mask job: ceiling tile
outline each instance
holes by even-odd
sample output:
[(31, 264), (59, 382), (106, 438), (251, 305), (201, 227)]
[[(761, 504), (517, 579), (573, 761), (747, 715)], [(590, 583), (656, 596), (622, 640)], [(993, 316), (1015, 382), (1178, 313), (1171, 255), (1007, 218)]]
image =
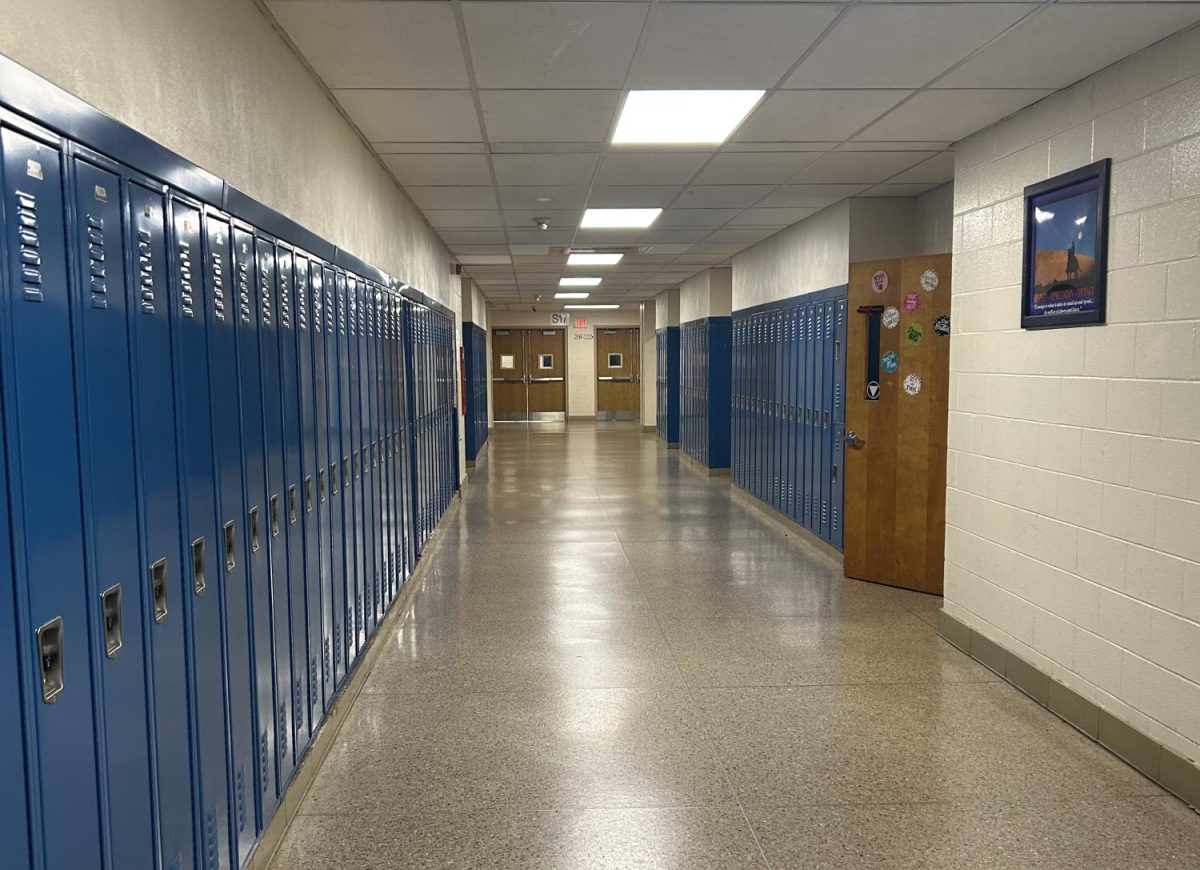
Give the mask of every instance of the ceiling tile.
[(722, 153), (715, 155), (712, 159), (696, 177), (695, 182), (699, 184), (776, 184), (784, 182), (820, 157), (822, 152), (775, 152), (771, 153)]
[(889, 180), (890, 182), (907, 183), (943, 183), (953, 178), (955, 162), (953, 152), (946, 152), (939, 153), (917, 165), (902, 172)]
[(679, 193), (682, 188), (678, 186), (663, 187), (659, 186), (608, 186), (594, 188), (587, 203), (588, 207), (603, 208), (644, 208), (667, 207)]
[(633, 88), (771, 88), (834, 19), (837, 6), (743, 2), (729, 5), (668, 4), (657, 7), (630, 77)]
[(908, 90), (813, 90), (809, 91), (780, 91), (770, 95), (740, 128), (734, 138), (740, 141), (839, 140), (848, 138), (908, 95)]
[(705, 244), (735, 244), (750, 245), (777, 233), (779, 228), (742, 229), (722, 229), (715, 232), (705, 240)]
[(822, 208), (861, 192), (865, 186), (861, 184), (796, 184), (781, 187), (773, 192), (758, 204), (761, 207), (809, 207)]
[(586, 186), (590, 183), (599, 155), (589, 154), (500, 154), (492, 157), (498, 185), (509, 185)]
[(659, 244), (693, 244), (705, 238), (712, 230), (707, 227), (680, 229), (674, 229), (653, 227), (644, 232), (640, 240), (644, 244), (654, 245)]
[(502, 207), (508, 209), (563, 209), (582, 208), (587, 196), (587, 188), (583, 186), (568, 187), (540, 186), (499, 187), (500, 200)]
[(508, 254), (508, 247), (503, 244), (477, 244), (453, 242), (447, 240), (443, 233), (443, 238), (452, 253), (456, 255), (501, 255)]
[(440, 185), (463, 186), (492, 184), (486, 157), (481, 155), (455, 155), (407, 154), (403, 155), (383, 155), (382, 159), (402, 185)]
[(1086, 7), (1072, 5), (1049, 6), (985, 48), (937, 83), (937, 87), (1034, 88), (1063, 88), (1199, 20), (1200, 3), (1110, 3)]
[(736, 208), (714, 208), (710, 209), (694, 208), (687, 209), (668, 209), (660, 216), (654, 225), (664, 227), (717, 227), (737, 216), (741, 211)]
[(817, 212), (820, 208), (814, 207), (770, 208), (757, 207), (744, 210), (740, 215), (729, 223), (728, 227), (786, 227), (806, 218)]
[(644, 3), (579, 2), (553, 3), (529, 2), (496, 2), (463, 2), (462, 11), (479, 88), (622, 88), (647, 11)]
[(506, 241), (502, 230), (455, 230), (446, 230), (439, 232), (442, 238), (449, 246), (466, 245), (503, 245)]
[(761, 152), (780, 151), (784, 152), (795, 151), (825, 152), (833, 149), (840, 144), (836, 141), (815, 141), (811, 142), (793, 141), (767, 142), (737, 142), (729, 141), (722, 146), (722, 151), (726, 153), (735, 152)]
[(935, 183), (919, 183), (915, 184), (905, 183), (884, 183), (870, 188), (861, 195), (865, 197), (911, 197), (920, 195), (939, 185)]
[(1010, 3), (968, 3), (964, 4), (865, 6), (850, 9), (784, 84), (784, 88), (874, 88), (921, 87), (1038, 6)]
[(927, 152), (836, 152), (826, 155), (793, 179), (798, 183), (831, 184), (862, 183), (875, 183), (880, 182), (930, 156)]
[(447, 154), (451, 153), (472, 154), (486, 154), (487, 150), (483, 142), (396, 142), (379, 141), (370, 143), (373, 149), (380, 154), (399, 154), (418, 153)]
[(432, 226), (439, 229), (450, 228), (500, 228), (501, 224), (499, 212), (492, 210), (452, 210), (435, 209), (423, 211)]
[(541, 142), (602, 142), (607, 140), (620, 95), (617, 90), (482, 90), (480, 97), (488, 139), (492, 142), (536, 141)]
[(773, 189), (772, 185), (724, 185), (722, 186), (693, 186), (684, 191), (671, 207), (678, 208), (741, 208), (750, 206)]
[(454, 90), (341, 89), (332, 93), (367, 139), (374, 142), (480, 142), (482, 138), (473, 100), (468, 90)]
[(335, 0), (294, 0), (290, 2), (268, 2), (269, 10), (310, 65), (329, 87), (467, 88), (469, 81), (450, 2), (339, 2)]
[(1049, 94), (1048, 90), (930, 90), (919, 93), (856, 137), (862, 140), (885, 141), (892, 139), (908, 140), (932, 138), (956, 141), (997, 121)]
[(542, 209), (544, 210), (507, 210), (504, 214), (504, 221), (506, 226), (522, 229), (536, 229), (534, 221), (540, 218), (550, 219), (552, 229), (573, 230), (577, 227), (581, 214), (580, 209), (566, 210)]
[(423, 210), (434, 209), (496, 209), (496, 200), (493, 188), (481, 186), (471, 187), (406, 186), (405, 191), (417, 206)]
[(954, 143), (948, 140), (920, 141), (891, 140), (884, 142), (878, 142), (854, 140), (840, 144), (836, 149), (840, 151), (899, 151), (903, 150), (924, 151), (942, 151), (947, 149)]
[(571, 243), (573, 232), (569, 229), (553, 229), (549, 231), (541, 231), (531, 227), (529, 230), (511, 229), (507, 233), (515, 254), (519, 246), (554, 246), (567, 245)]
[(681, 185), (687, 183), (709, 158), (710, 152), (695, 152), (630, 151), (622, 150), (608, 153), (604, 157), (597, 183), (604, 185)]

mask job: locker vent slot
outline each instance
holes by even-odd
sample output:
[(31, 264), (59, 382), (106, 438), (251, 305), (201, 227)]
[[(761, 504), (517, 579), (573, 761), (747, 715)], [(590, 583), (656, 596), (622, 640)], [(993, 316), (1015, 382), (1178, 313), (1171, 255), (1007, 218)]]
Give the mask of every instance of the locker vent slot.
[(293, 484), (288, 487), (288, 522), (293, 525), (297, 522), (298, 516), (298, 495), (297, 486)]
[(122, 597), (120, 584), (115, 584), (101, 594), (104, 629), (105, 653), (106, 657), (112, 659), (117, 657), (123, 645), (122, 634)]
[(239, 832), (244, 831), (246, 827), (247, 817), (247, 804), (245, 792), (245, 773), (243, 767), (239, 767), (236, 774), (235, 798), (237, 823)]
[[(108, 308), (105, 260), (106, 256), (105, 250), (104, 221), (102, 217), (90, 213), (86, 214), (88, 253), (88, 279), (92, 306), (99, 309)], [(22, 261), (26, 262), (26, 253), (22, 251)], [(36, 260), (40, 264), (40, 256)]]
[(204, 549), (205, 543), (204, 538), (200, 537), (194, 540), (191, 545), (191, 552), (194, 583), (194, 590), (197, 595), (203, 594), (206, 588)]
[[(177, 244), (178, 270), (178, 276), (180, 288), (180, 297), (181, 311), (184, 317), (194, 318), (194, 290), (191, 245), (188, 241), (180, 239)], [(189, 223), (185, 220), (185, 226)]]
[(270, 529), (271, 537), (277, 537), (280, 533), (281, 528), (279, 512), (279, 498), (278, 494), (271, 494), (269, 502), (270, 524)]
[[(210, 256), (210, 268), (214, 317), (218, 322), (225, 322), (226, 313), (225, 287), (221, 251), (217, 250), (212, 252)], [(217, 233), (216, 242), (218, 246), (223, 246), (222, 236)]]
[(253, 506), (249, 513), (250, 538), (251, 540), (252, 552), (259, 552), (261, 545), (261, 540), (259, 517), (259, 506)]
[[(237, 278), (239, 313), (240, 321), (243, 325), (249, 325), (252, 319), (251, 298), (251, 290), (249, 278), (249, 266), (244, 260), (237, 262)], [(242, 258), (249, 258), (248, 245), (242, 244)]]
[(288, 699), (284, 698), (280, 700), (278, 715), (277, 742), (279, 758), (286, 758), (288, 753)]
[(154, 275), (153, 250), (150, 243), (152, 237), (150, 231), (143, 229), (137, 229), (138, 267), (138, 281), (142, 312), (146, 314), (153, 314), (155, 310)]
[(154, 611), (154, 619), (156, 623), (163, 623), (168, 613), (167, 588), (167, 558), (162, 558), (153, 563), (151, 567), (152, 598)]
[(64, 685), (63, 648), (63, 620), (59, 615), (37, 629), (42, 697), (43, 702), (47, 704), (55, 703), (63, 691)]
[(23, 296), (28, 301), (43, 302), (40, 239), (38, 230), (37, 201), (35, 195), (18, 190), (15, 192), (17, 220), (15, 224), (17, 230), (19, 254), (21, 262), (20, 271)]
[(272, 298), (270, 284), (270, 277), (268, 268), (264, 262), (259, 269), (259, 276), (261, 312), (261, 322), (264, 327), (268, 327), (273, 325), (273, 319)]
[(236, 545), (235, 540), (235, 526), (233, 521), (229, 521), (223, 525), (223, 532), (225, 555), (225, 564), (227, 573), (231, 573), (236, 566), (235, 549)]

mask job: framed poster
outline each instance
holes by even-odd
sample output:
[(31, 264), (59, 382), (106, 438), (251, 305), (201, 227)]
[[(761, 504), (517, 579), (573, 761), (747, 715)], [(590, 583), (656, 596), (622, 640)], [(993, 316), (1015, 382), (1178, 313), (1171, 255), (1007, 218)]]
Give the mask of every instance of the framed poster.
[(1106, 307), (1106, 269), (1110, 160), (1106, 159), (1027, 187), (1024, 192), (1024, 244), (1021, 325), (1025, 329), (1058, 327), (1104, 323)]

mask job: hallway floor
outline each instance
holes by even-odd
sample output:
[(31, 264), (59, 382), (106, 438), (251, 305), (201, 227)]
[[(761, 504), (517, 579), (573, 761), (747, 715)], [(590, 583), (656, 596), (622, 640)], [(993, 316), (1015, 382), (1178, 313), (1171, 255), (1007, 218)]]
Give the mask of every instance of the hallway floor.
[(1200, 816), (939, 638), (933, 627), (941, 599), (843, 579), (837, 566), (733, 498), (726, 480), (700, 478), (634, 425), (499, 426), (488, 455), (426, 557), (430, 563), (397, 629), (376, 641), (386, 645), (275, 858), (277, 868), (940, 868), (1200, 868)]

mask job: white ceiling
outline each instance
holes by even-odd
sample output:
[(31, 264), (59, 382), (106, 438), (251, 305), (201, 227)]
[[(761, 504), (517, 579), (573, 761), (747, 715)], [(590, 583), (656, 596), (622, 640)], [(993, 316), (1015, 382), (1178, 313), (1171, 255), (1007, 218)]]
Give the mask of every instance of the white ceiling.
[[(913, 196), (952, 178), (951, 143), (1200, 19), (1200, 2), (914, 2), (907, 0), (851, 2), (756, 2), (749, 0), (602, 0), (591, 2), (480, 0), (266, 0), (271, 14), (442, 237), (487, 295), (500, 304), (530, 301), (555, 289), (566, 259), (549, 247), (576, 245), (635, 247), (592, 294), (596, 301), (642, 300), (847, 196)], [(723, 147), (650, 148), (607, 145), (626, 91), (641, 88), (752, 88), (768, 90), (765, 98)], [(578, 230), (579, 216), (586, 207), (664, 207), (662, 217), (648, 230)], [(550, 218), (550, 231), (535, 229), (536, 218)]]

